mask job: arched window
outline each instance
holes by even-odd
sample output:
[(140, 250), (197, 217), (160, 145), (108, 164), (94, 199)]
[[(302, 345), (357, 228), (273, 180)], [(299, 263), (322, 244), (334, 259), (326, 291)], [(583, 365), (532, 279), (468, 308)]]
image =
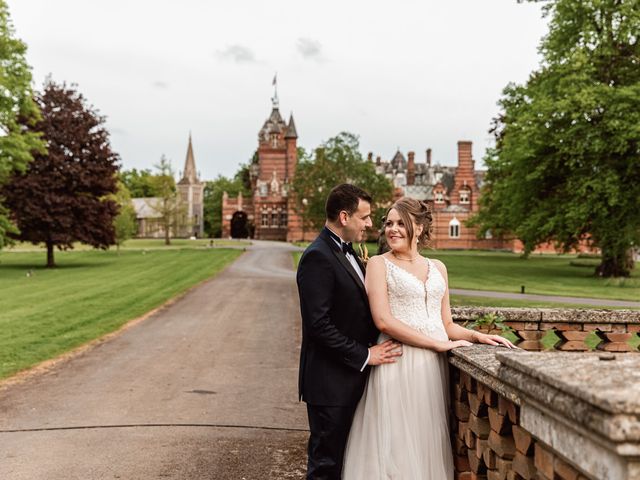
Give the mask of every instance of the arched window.
[(460, 203), (463, 204), (469, 204), (470, 202), (470, 191), (467, 189), (464, 189), (460, 190)]
[(460, 222), (455, 218), (453, 218), (449, 223), (449, 237), (452, 238), (459, 238), (460, 236)]
[(435, 203), (444, 203), (444, 195), (442, 191), (436, 191), (435, 194)]

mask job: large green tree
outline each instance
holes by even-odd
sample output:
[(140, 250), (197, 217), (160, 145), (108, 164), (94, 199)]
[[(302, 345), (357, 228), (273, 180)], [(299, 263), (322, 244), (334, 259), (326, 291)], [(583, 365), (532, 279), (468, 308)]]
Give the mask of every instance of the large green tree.
[(359, 149), (359, 140), (356, 135), (346, 132), (342, 132), (323, 143), (311, 156), (304, 154), (299, 160), (293, 184), (293, 188), (297, 205), (297, 211), (301, 214), (304, 228), (320, 229), (325, 223), (325, 204), (328, 193), (334, 186), (344, 183), (352, 183), (362, 188), (371, 194), (378, 209), (374, 216), (376, 220), (380, 219), (382, 207), (392, 200), (393, 187), (391, 183), (385, 176), (376, 173), (374, 164), (364, 159)]
[(495, 148), (489, 151), (485, 161), (488, 167), (479, 215), (472, 221), (485, 230), (522, 239), (527, 254), (542, 242), (551, 241), (566, 251), (588, 240), (602, 250), (602, 261), (595, 272), (602, 276), (628, 276), (632, 268), (631, 249), (640, 242), (640, 3), (636, 0), (552, 0), (544, 4), (544, 15), (549, 18), (550, 28), (539, 47), (543, 58), (540, 68), (532, 73), (525, 85), (511, 84), (506, 87), (499, 103), (502, 111), (494, 122)]
[[(25, 59), (27, 46), (15, 36), (6, 1), (0, 0), (0, 164), (0, 188), (15, 172), (24, 172), (32, 158), (32, 151), (44, 152), (44, 144), (39, 138), (39, 133), (25, 127), (31, 126), (40, 118), (37, 106), (33, 99), (33, 93), (31, 87), (31, 71)], [(18, 231), (11, 220), (0, 196), (0, 248), (4, 247), (10, 233), (17, 234)]]
[(0, 195), (4, 196), (12, 218), (20, 230), (18, 239), (35, 243), (44, 243), (47, 249), (47, 267), (55, 267), (54, 248), (65, 249), (73, 248), (73, 242), (82, 242), (97, 248), (106, 248), (115, 242), (113, 221), (118, 211), (117, 203), (109, 197), (116, 192), (116, 178), (119, 157), (110, 149), (109, 134), (104, 125), (105, 119), (96, 112), (74, 88), (48, 80), (42, 93), (37, 95), (36, 100), (42, 113), (42, 119), (32, 127), (41, 133), (47, 144), (47, 153), (34, 153), (34, 158), (23, 173), (14, 173), (9, 181), (0, 191)]

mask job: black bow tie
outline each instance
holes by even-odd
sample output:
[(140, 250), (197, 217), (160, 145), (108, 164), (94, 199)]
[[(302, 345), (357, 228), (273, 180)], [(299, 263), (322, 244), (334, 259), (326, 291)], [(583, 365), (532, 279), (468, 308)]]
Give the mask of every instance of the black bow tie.
[(352, 246), (352, 243), (342, 243), (342, 250), (345, 255), (348, 253), (349, 253), (355, 257), (357, 255), (356, 254)]

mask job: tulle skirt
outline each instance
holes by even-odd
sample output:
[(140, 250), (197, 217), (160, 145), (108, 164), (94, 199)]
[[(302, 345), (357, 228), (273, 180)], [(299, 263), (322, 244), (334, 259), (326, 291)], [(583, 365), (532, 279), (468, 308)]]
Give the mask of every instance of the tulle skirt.
[[(403, 354), (396, 363), (378, 366), (371, 369), (364, 395), (357, 406), (346, 449), (343, 472), (343, 480), (453, 480), (453, 462), (448, 425), (448, 381), (446, 356), (433, 351), (404, 345)], [(381, 335), (380, 342), (388, 337)]]

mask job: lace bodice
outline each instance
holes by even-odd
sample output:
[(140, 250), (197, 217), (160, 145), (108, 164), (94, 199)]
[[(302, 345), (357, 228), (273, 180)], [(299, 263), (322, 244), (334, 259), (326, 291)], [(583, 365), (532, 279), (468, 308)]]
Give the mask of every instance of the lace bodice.
[(441, 310), (441, 302), (446, 290), (446, 283), (442, 275), (430, 259), (426, 259), (428, 266), (428, 277), (424, 283), (416, 276), (395, 264), (383, 256), (386, 267), (387, 288), (391, 311), (394, 317), (414, 328), (438, 340), (448, 340), (443, 324)]

